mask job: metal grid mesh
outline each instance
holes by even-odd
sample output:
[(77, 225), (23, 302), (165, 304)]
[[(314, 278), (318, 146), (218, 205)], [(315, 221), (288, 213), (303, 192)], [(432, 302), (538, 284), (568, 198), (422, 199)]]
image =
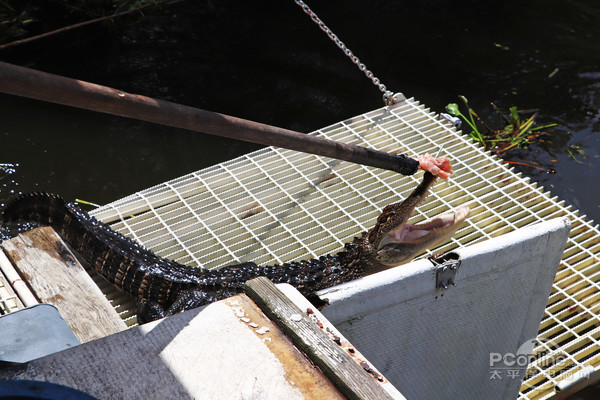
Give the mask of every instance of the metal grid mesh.
[[(188, 265), (199, 265), (210, 268), (251, 260), (262, 265), (314, 257), (339, 250), (343, 244), (371, 226), (384, 206), (403, 198), (416, 186), (420, 177), (403, 177), (395, 173), (275, 148), (267, 148), (134, 194), (96, 210), (91, 213), (124, 234), (136, 239), (160, 255)], [(314, 132), (332, 139), (414, 156), (426, 152), (435, 153), (443, 145), (443, 153), (452, 159), (455, 174), (449, 183), (437, 183), (425, 204), (419, 207), (411, 222), (419, 222), (443, 211), (465, 204), (471, 207), (471, 215), (467, 224), (447, 243), (431, 251), (437, 253), (494, 237), (523, 226), (560, 216), (568, 216), (572, 222), (572, 229), (540, 329), (536, 354), (549, 353), (530, 364), (519, 399), (546, 399), (554, 394), (556, 384), (587, 365), (598, 369), (600, 362), (599, 292), (600, 264), (598, 259), (600, 233), (592, 223), (527, 179), (522, 177), (475, 145), (417, 102), (409, 99), (389, 108), (374, 111)], [(546, 361), (557, 359), (558, 354), (562, 362), (553, 364)]]

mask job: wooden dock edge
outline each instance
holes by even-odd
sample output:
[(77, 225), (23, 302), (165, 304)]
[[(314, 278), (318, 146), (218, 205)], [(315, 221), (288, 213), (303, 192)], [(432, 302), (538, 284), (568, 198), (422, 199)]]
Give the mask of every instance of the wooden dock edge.
[(125, 330), (127, 326), (78, 260), (56, 232), (51, 227), (39, 227), (1, 243), (5, 254), (36, 297), (40, 302), (54, 305), (79, 340), (83, 343)]
[(328, 336), (319, 325), (309, 318), (306, 310), (302, 311), (281, 291), (265, 277), (259, 277), (246, 282), (245, 289), (246, 294), (255, 302), (270, 319), (277, 324), (293, 343), (314, 362), (341, 393), (349, 399), (397, 399), (382, 387), (376, 376), (369, 373), (364, 366), (359, 365), (342, 347)]

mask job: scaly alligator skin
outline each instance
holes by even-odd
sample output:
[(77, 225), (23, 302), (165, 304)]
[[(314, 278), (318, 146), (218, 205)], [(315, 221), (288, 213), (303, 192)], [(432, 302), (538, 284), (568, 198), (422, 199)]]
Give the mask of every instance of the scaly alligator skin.
[(355, 279), (411, 260), (416, 255), (451, 235), (468, 216), (468, 208), (464, 207), (451, 214), (444, 214), (428, 224), (415, 226), (406, 223), (415, 207), (423, 200), (437, 178), (426, 172), (422, 182), (404, 202), (387, 206), (379, 217), (375, 226), (368, 232), (346, 244), (341, 252), (315, 259), (270, 266), (259, 266), (251, 262), (223, 267), (217, 270), (190, 267), (159, 257), (150, 250), (117, 232), (95, 219), (73, 204), (67, 204), (60, 196), (36, 193), (21, 196), (8, 205), (4, 212), (4, 222), (29, 221), (53, 227), (66, 243), (115, 286), (138, 300), (138, 318), (142, 323), (226, 298), (242, 291), (246, 281), (254, 277), (265, 276), (275, 283), (289, 283), (307, 296), (318, 290)]

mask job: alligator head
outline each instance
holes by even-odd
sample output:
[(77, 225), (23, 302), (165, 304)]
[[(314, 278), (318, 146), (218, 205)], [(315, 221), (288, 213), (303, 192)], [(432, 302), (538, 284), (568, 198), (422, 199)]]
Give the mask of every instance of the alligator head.
[(383, 269), (399, 265), (410, 260), (427, 249), (432, 248), (451, 236), (462, 224), (468, 216), (470, 211), (467, 206), (460, 207), (456, 211), (440, 215), (427, 223), (416, 225), (412, 225), (407, 222), (416, 206), (422, 202), (435, 182), (437, 177), (426, 171), (423, 180), (415, 190), (402, 202), (386, 206), (379, 217), (376, 224), (366, 235), (367, 245), (370, 249), (369, 254), (378, 262), (372, 264), (375, 268)]

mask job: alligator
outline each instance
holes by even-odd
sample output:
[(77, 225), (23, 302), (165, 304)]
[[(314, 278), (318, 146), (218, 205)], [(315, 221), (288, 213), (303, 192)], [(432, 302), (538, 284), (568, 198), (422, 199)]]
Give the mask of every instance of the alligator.
[(117, 232), (73, 204), (67, 203), (58, 195), (39, 193), (21, 195), (10, 203), (4, 210), (4, 223), (27, 221), (53, 227), (63, 240), (101, 275), (122, 291), (137, 299), (139, 323), (144, 323), (232, 296), (242, 291), (247, 280), (260, 276), (265, 276), (275, 283), (289, 283), (308, 296), (319, 290), (362, 277), (409, 261), (419, 254), (446, 239), (456, 231), (469, 214), (469, 207), (460, 207), (454, 212), (441, 215), (426, 224), (412, 225), (406, 223), (416, 206), (421, 203), (438, 177), (426, 171), (422, 181), (404, 201), (386, 206), (372, 229), (346, 244), (340, 252), (323, 256), (319, 258), (270, 266), (259, 266), (252, 262), (247, 262), (215, 269), (184, 266), (174, 261), (159, 257), (151, 250)]

